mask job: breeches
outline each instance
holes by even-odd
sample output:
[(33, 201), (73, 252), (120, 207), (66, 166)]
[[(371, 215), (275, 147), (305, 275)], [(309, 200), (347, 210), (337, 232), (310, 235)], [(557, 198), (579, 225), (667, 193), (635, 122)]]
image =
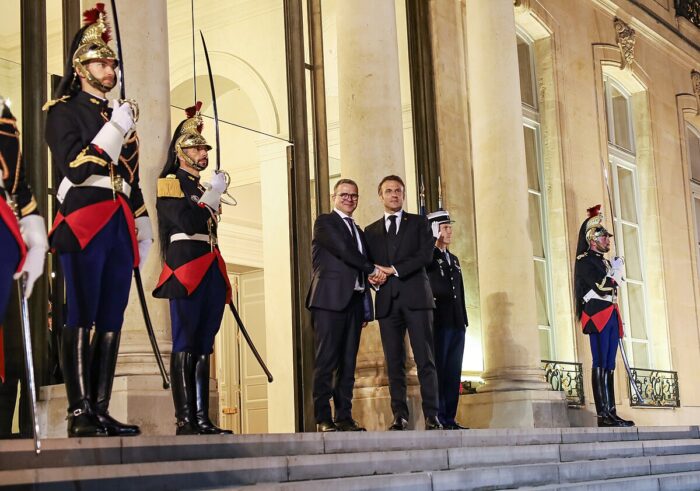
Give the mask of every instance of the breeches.
[(610, 318), (601, 332), (595, 333), (589, 335), (593, 361), (592, 368), (601, 368), (610, 370), (614, 370), (619, 338), (619, 319), (616, 311), (614, 310)]
[(65, 253), (59, 255), (65, 277), (67, 305), (67, 316), (66, 327), (71, 328), (83, 327), (90, 329), (94, 324), (96, 331), (107, 332), (120, 332), (129, 296), (133, 264), (133, 251), (131, 239), (123, 213), (118, 211), (82, 251)]
[(16, 271), (20, 257), (20, 250), (14, 237), (4, 222), (0, 219), (0, 244), (2, 251), (0, 255), (0, 326), (3, 323), (9, 302), (11, 290), (13, 286), (13, 275)]
[(173, 352), (188, 352), (197, 355), (204, 355), (213, 353), (214, 338), (220, 327), (225, 307), (226, 293), (226, 284), (217, 263), (214, 261), (194, 292), (187, 297), (170, 299), (170, 309), (172, 324)]

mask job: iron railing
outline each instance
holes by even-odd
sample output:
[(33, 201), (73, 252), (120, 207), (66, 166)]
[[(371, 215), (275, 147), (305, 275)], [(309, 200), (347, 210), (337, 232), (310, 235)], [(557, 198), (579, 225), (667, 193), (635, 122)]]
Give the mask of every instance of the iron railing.
[[(678, 379), (678, 374), (674, 371), (670, 371), (636, 368), (631, 368), (632, 376), (629, 387), (630, 399), (630, 405), (633, 407), (670, 407), (668, 408), (680, 407), (680, 403)], [(636, 393), (632, 388), (631, 383), (635, 383), (644, 399), (640, 401)]]
[(687, 19), (691, 22), (698, 27), (700, 27), (700, 0), (675, 0), (676, 16), (681, 16)]
[(542, 367), (545, 372), (545, 376), (547, 381), (555, 391), (563, 391), (566, 395), (567, 402), (570, 407), (577, 407), (585, 405), (585, 399), (583, 385), (583, 377), (582, 364), (573, 362), (565, 362), (549, 360), (542, 360)]

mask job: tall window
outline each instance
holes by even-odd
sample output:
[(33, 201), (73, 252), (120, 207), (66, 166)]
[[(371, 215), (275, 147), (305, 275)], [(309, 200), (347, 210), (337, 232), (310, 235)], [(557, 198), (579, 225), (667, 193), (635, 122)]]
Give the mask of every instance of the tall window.
[(541, 359), (554, 359), (556, 355), (554, 347), (554, 330), (552, 310), (552, 284), (548, 234), (546, 224), (546, 204), (545, 187), (543, 181), (543, 162), (541, 148), (540, 117), (538, 109), (534, 58), (531, 40), (523, 33), (518, 33), (517, 39), (522, 107), (528, 183), (529, 215), (530, 230), (533, 246), (533, 257), (535, 277), (535, 287)]
[(613, 199), (615, 204), (614, 229), (614, 252), (625, 259), (626, 282), (619, 290), (621, 311), (625, 327), (625, 341), (630, 361), (634, 366), (642, 368), (652, 368), (649, 346), (646, 273), (642, 245), (639, 182), (634, 138), (632, 109), (630, 95), (623, 86), (610, 77), (604, 78), (608, 131), (608, 148)]
[(695, 225), (695, 236), (696, 250), (698, 261), (698, 274), (700, 277), (700, 131), (690, 124), (686, 122), (686, 137), (689, 165), (690, 163), (690, 185), (691, 195)]

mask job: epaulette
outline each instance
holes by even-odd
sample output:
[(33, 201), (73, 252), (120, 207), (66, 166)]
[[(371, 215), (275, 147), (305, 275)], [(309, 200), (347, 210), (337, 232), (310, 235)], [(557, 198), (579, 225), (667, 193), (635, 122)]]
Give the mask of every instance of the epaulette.
[(581, 254), (576, 257), (576, 260), (579, 260), (587, 256), (588, 255), (588, 251), (585, 252)]
[(69, 95), (65, 95), (57, 99), (53, 99), (46, 102), (42, 107), (42, 111), (46, 111), (52, 107), (60, 102), (66, 102), (70, 97)]
[(163, 178), (159, 178), (157, 184), (157, 197), (160, 198), (162, 197), (167, 198), (183, 198), (184, 196), (179, 180), (174, 174), (170, 174)]

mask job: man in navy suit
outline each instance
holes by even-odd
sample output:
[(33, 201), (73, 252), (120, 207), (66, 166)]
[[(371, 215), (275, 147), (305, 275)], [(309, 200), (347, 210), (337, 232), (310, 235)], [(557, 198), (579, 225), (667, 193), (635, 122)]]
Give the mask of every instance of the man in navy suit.
[[(315, 343), (315, 362), (313, 384), (314, 412), (319, 431), (365, 431), (351, 416), (356, 358), (359, 347), (361, 330), (373, 317), (368, 285), (382, 283), (387, 276), (371, 262), (363, 231), (355, 224), (352, 215), (358, 204), (358, 185), (350, 179), (341, 179), (335, 184), (333, 197), (334, 209), (331, 213), (319, 215), (314, 224), (312, 247), (313, 277), (305, 304), (312, 314)], [(332, 396), (335, 408), (335, 421), (333, 420), (329, 401)]]
[(366, 228), (366, 238), (371, 256), (387, 275), (387, 282), (379, 288), (374, 302), (387, 366), (392, 411), (394, 418), (389, 430), (403, 430), (407, 428), (409, 414), (406, 398), (405, 351), (404, 338), (407, 330), (417, 365), (426, 430), (442, 429), (438, 417), (438, 386), (433, 345), (433, 311), (435, 304), (426, 270), (433, 258), (434, 239), (426, 217), (408, 213), (403, 208), (405, 185), (399, 176), (391, 175), (382, 179), (378, 189), (379, 197), (384, 206), (384, 216)]

